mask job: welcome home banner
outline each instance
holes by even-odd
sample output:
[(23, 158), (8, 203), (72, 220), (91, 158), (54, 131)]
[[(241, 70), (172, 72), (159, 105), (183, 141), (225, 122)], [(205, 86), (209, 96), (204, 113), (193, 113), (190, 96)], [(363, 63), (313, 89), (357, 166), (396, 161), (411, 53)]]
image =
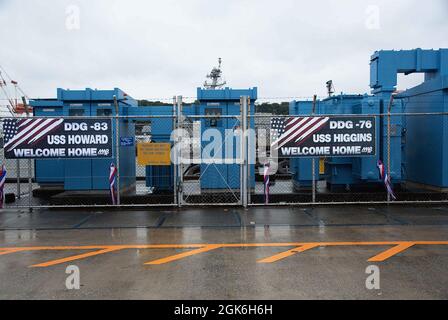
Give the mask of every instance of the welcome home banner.
[(295, 117), (273, 118), (271, 121), (271, 151), (274, 149), (278, 151), (278, 157), (298, 158), (303, 157), (347, 157), (376, 156), (376, 126), (375, 117), (334, 117)]
[(43, 159), (66, 158), (112, 158), (112, 131), (110, 119), (99, 120), (95, 119), (71, 119), (53, 118), (43, 119), (12, 118), (3, 120), (4, 144), (3, 146), (6, 159)]

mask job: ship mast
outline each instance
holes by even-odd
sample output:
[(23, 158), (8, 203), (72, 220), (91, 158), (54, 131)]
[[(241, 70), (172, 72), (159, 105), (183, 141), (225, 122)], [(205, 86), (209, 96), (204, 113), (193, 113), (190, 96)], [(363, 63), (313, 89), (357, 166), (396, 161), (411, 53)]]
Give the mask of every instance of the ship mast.
[(222, 60), (220, 57), (218, 60), (219, 64), (218, 67), (214, 67), (212, 70), (210, 74), (206, 75), (206, 77), (212, 81), (208, 82), (210, 81), (205, 81), (204, 84), (204, 88), (213, 90), (218, 89), (226, 85), (226, 81), (223, 81), (222, 76), (222, 72), (221, 68)]

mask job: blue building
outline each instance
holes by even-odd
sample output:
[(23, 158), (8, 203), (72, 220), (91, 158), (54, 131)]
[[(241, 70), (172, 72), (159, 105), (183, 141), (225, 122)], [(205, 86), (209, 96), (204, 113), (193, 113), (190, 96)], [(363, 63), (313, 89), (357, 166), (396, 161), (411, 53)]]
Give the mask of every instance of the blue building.
[[(376, 92), (388, 92), (397, 86), (397, 73), (424, 73), (424, 83), (401, 93), (396, 98), (402, 100), (404, 105), (404, 111), (408, 113), (440, 113), (448, 111), (448, 49), (432, 50), (417, 49), (406, 51), (378, 51), (372, 58), (372, 86)], [(405, 166), (406, 179), (409, 186), (413, 185), (438, 190), (448, 189), (448, 119), (446, 115), (423, 115), (406, 116), (404, 120), (406, 129), (405, 136)]]
[[(432, 50), (415, 49), (402, 51), (378, 51), (372, 55), (370, 65), (370, 85), (373, 95), (353, 95), (341, 94), (316, 102), (316, 114), (387, 114), (390, 99), (397, 89), (397, 74), (425, 73), (424, 83), (395, 96), (391, 109), (390, 151), (391, 179), (394, 184), (405, 182), (435, 188), (448, 188), (448, 129), (446, 115), (426, 115), (425, 113), (448, 112), (448, 49)], [(320, 175), (329, 185), (342, 185), (349, 186), (380, 182), (376, 165), (378, 158), (388, 164), (387, 117), (376, 117), (378, 132), (377, 156), (365, 158), (333, 158), (325, 159), (325, 173)], [(291, 164), (295, 184), (298, 188), (311, 186), (311, 159), (293, 159)], [(311, 115), (312, 101), (293, 101), (290, 105), (290, 115)], [(402, 113), (421, 113), (421, 115), (403, 116)], [(319, 176), (317, 167), (315, 176)]]
[[(258, 92), (257, 88), (247, 89), (235, 89), (227, 88), (214, 90), (197, 88), (197, 98), (199, 105), (199, 114), (207, 116), (217, 116), (215, 117), (201, 119), (201, 128), (202, 134), (210, 129), (214, 129), (218, 131), (223, 138), (222, 147), (217, 155), (212, 154), (211, 158), (225, 159), (227, 154), (232, 154), (234, 157), (227, 160), (235, 159), (239, 155), (237, 138), (228, 132), (234, 130), (240, 127), (241, 107), (240, 100), (243, 95), (249, 98), (252, 106), (248, 111), (250, 124), (250, 128), (254, 128), (254, 119), (255, 109), (254, 104), (258, 97)], [(211, 190), (240, 189), (240, 164), (219, 164), (201, 163), (201, 189)], [(255, 167), (252, 163), (249, 170), (249, 181), (248, 186), (254, 187), (255, 183)], [(207, 145), (204, 141), (203, 148)], [(255, 152), (254, 149), (249, 152)]]
[[(30, 101), (35, 116), (56, 117), (70, 116), (79, 117), (111, 117), (116, 115), (113, 96), (117, 97), (119, 109), (119, 115), (125, 116), (130, 114), (130, 110), (137, 108), (137, 101), (127, 95), (121, 90), (116, 88), (112, 90), (93, 90), (88, 88), (84, 90), (71, 90), (57, 89), (57, 97), (53, 99), (35, 99)], [(35, 160), (35, 175), (36, 181), (40, 186), (60, 187), (67, 191), (109, 190), (109, 172), (111, 163), (117, 163), (115, 154), (109, 159), (67, 159), (45, 160)], [(121, 192), (135, 193), (136, 180), (135, 175), (135, 146), (120, 146), (120, 184)], [(135, 137), (134, 123), (126, 119), (119, 119), (119, 132), (121, 137)], [(116, 143), (115, 136), (116, 125), (114, 119), (112, 123), (113, 147)]]
[[(201, 136), (209, 129), (216, 129), (224, 140), (216, 158), (220, 160), (224, 160), (226, 153), (231, 148), (230, 152), (234, 160), (239, 155), (237, 138), (233, 135), (226, 134), (226, 130), (234, 131), (240, 127), (241, 108), (240, 103), (241, 96), (247, 96), (250, 100), (253, 108), (249, 111), (252, 116), (255, 114), (254, 104), (257, 99), (257, 88), (239, 90), (228, 88), (214, 90), (197, 88), (197, 101), (190, 105), (184, 105), (182, 111), (183, 125), (192, 127), (194, 123), (199, 123), (201, 127)], [(240, 164), (226, 164), (200, 163), (200, 189), (206, 190), (240, 189)], [(151, 141), (161, 143), (171, 142), (171, 136), (174, 126), (173, 118), (169, 117), (178, 111), (171, 106), (152, 106), (136, 108), (130, 111), (132, 115), (147, 115), (152, 117), (147, 119), (151, 124)], [(154, 188), (158, 191), (174, 191), (174, 165), (169, 166), (146, 166), (146, 186)], [(250, 165), (250, 187), (255, 186), (255, 167)], [(252, 129), (254, 126), (254, 117), (251, 117), (250, 122)], [(205, 147), (207, 143), (203, 141), (201, 150)], [(215, 117), (200, 117), (202, 116), (217, 116)]]
[[(171, 140), (171, 135), (174, 128), (174, 115), (177, 114), (177, 107), (164, 105), (152, 106), (134, 108), (128, 112), (130, 116), (138, 116), (132, 121), (145, 123), (150, 126), (150, 134), (151, 142), (158, 143), (173, 143)], [(174, 166), (173, 164), (169, 166), (146, 166), (146, 186), (153, 188), (155, 192), (174, 192)], [(196, 104), (183, 106), (183, 113), (185, 116), (198, 114), (198, 106)], [(144, 117), (148, 115), (148, 119)]]

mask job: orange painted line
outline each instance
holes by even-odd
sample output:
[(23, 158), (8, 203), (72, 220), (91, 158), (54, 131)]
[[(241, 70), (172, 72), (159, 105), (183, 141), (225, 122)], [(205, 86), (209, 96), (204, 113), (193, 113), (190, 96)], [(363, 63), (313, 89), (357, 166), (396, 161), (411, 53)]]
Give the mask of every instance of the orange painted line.
[(286, 258), (294, 255), (298, 253), (304, 252), (319, 246), (318, 244), (308, 244), (280, 253), (270, 257), (259, 260), (258, 263), (273, 263)]
[(208, 244), (186, 244), (182, 245), (174, 244), (160, 244), (155, 245), (107, 245), (85, 246), (52, 246), (30, 247), (20, 247), (4, 248), (0, 248), (0, 251), (5, 250), (12, 250), (19, 249), (22, 251), (26, 251), (63, 250), (96, 250), (110, 248), (135, 249), (188, 249), (200, 248)]
[(362, 241), (356, 242), (352, 241), (350, 242), (307, 242), (285, 243), (259, 243), (249, 244), (251, 243), (243, 244), (218, 244), (222, 247), (232, 247), (236, 248), (241, 247), (281, 247), (302, 246), (307, 245), (330, 246), (372, 246), (393, 245), (397, 245), (411, 242), (417, 245), (448, 245), (448, 241)]
[(238, 248), (257, 247), (290, 247), (295, 246), (293, 247), (299, 246), (304, 244), (300, 243), (245, 243), (241, 244), (235, 243), (237, 244), (211, 244), (214, 245), (219, 245), (226, 248)]
[(30, 266), (32, 267), (47, 267), (65, 263), (73, 261), (103, 254), (111, 252), (118, 251), (124, 249), (121, 247), (115, 247), (111, 248), (108, 248), (100, 250), (82, 254), (68, 257), (60, 259), (50, 261), (43, 263), (42, 263)]
[(417, 245), (448, 245), (448, 241), (410, 241)]
[(1, 250), (21, 249), (21, 251), (30, 251), (57, 250), (89, 250), (102, 249), (106, 248), (115, 247), (116, 246), (111, 246), (106, 245), (102, 246), (51, 246), (31, 247), (24, 247), (10, 248), (6, 248), (0, 249)]
[(51, 246), (29, 247), (18, 247), (0, 248), (0, 253), (6, 252), (9, 253), (21, 251), (33, 251), (56, 250), (96, 250), (113, 248), (126, 249), (189, 249), (202, 248), (205, 246), (217, 246), (227, 248), (259, 247), (296, 247), (308, 245), (329, 246), (371, 246), (398, 245), (408, 243), (412, 243), (416, 245), (448, 245), (448, 241), (379, 241), (377, 242), (373, 241), (365, 242), (362, 241), (358, 242), (304, 242), (282, 243), (246, 243), (240, 244), (236, 243), (232, 244), (158, 244), (136, 245), (106, 245), (84, 246)]
[(270, 243), (246, 243), (240, 244), (236, 243), (224, 244), (160, 244), (126, 245), (64, 246), (19, 247), (0, 248), (0, 256), (14, 253), (27, 251), (64, 250), (95, 250), (95, 251), (35, 265), (31, 267), (46, 267), (111, 252), (127, 249), (195, 249), (190, 251), (149, 262), (144, 264), (151, 265), (155, 265), (167, 263), (219, 248), (240, 248), (273, 247), (294, 247), (296, 248), (258, 261), (260, 263), (271, 263), (308, 250), (320, 246), (324, 247), (331, 246), (394, 246), (394, 247), (368, 260), (370, 262), (382, 262), (399, 253), (415, 245), (448, 245), (448, 241), (369, 241), (365, 242), (361, 241), (359, 242), (322, 242)]
[(145, 265), (159, 265), (168, 263), (179, 260), (184, 258), (202, 253), (211, 251), (217, 249), (221, 247), (220, 245), (208, 245), (201, 248), (193, 250), (179, 254), (156, 260), (145, 263)]
[(406, 250), (415, 245), (416, 244), (412, 242), (408, 242), (406, 243), (402, 243), (379, 254), (373, 257), (368, 260), (370, 262), (382, 262)]
[(12, 249), (2, 249), (0, 252), (0, 256), (9, 254), (23, 251), (27, 251), (20, 248), (16, 248)]

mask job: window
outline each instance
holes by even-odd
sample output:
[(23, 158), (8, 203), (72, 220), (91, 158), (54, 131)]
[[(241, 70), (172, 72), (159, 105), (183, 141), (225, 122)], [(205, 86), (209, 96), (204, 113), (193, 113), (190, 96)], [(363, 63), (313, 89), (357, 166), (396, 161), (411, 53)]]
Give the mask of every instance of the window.
[(69, 116), (77, 117), (81, 117), (84, 116), (85, 112), (85, 110), (83, 109), (70, 109), (69, 112)]
[(112, 116), (112, 109), (106, 108), (108, 109), (97, 109), (97, 116), (103, 117), (107, 117)]
[(222, 125), (219, 122), (219, 121), (221, 117), (222, 109), (220, 108), (206, 108), (205, 111), (205, 115), (210, 116), (216, 116), (216, 118), (209, 118), (208, 121), (207, 126), (210, 127), (217, 127)]

